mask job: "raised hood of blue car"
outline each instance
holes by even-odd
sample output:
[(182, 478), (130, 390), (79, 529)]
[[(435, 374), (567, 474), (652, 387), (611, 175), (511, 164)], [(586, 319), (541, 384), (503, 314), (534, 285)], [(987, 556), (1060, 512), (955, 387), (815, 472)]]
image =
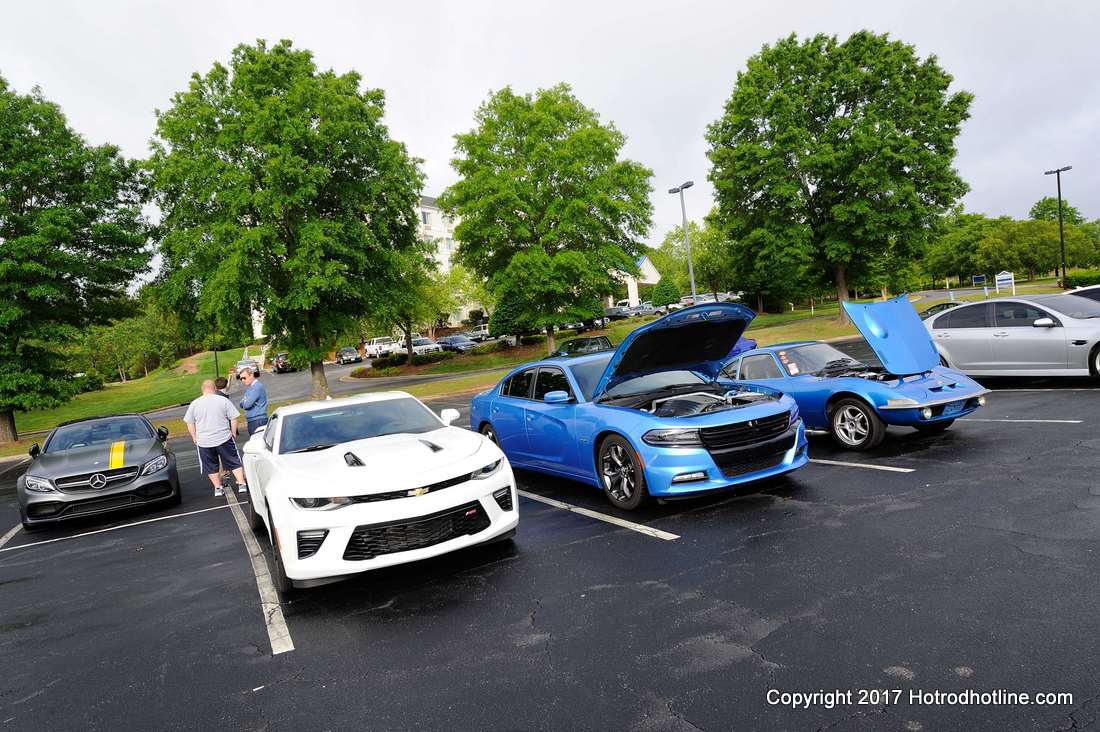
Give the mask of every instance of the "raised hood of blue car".
[(927, 372), (939, 364), (939, 356), (928, 332), (905, 294), (886, 301), (861, 304), (842, 302), (844, 308), (886, 369), (893, 374), (902, 376)]
[(725, 360), (755, 315), (753, 311), (742, 305), (728, 302), (699, 305), (675, 311), (630, 333), (615, 351), (593, 393), (594, 400), (619, 383), (642, 375), (666, 371), (693, 371), (713, 380), (717, 377)]

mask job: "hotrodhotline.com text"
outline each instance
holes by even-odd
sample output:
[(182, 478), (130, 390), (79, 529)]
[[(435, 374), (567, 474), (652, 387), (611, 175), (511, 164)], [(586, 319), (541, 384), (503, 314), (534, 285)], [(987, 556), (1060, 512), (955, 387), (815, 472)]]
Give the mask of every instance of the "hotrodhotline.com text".
[(891, 689), (820, 690), (808, 692), (769, 689), (766, 695), (767, 704), (798, 709), (807, 709), (815, 707), (830, 709), (840, 706), (854, 706), (867, 705), (877, 707), (902, 704), (931, 706), (935, 705), (982, 706), (1015, 705), (1073, 705), (1073, 694), (1066, 692), (1017, 692), (1000, 689), (988, 691), (967, 690), (955, 692)]

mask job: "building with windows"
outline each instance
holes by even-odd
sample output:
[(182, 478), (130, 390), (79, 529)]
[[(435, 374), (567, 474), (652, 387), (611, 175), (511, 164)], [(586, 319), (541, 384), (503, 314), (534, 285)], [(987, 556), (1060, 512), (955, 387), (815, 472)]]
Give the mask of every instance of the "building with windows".
[[(451, 269), (451, 259), (457, 247), (453, 232), (458, 221), (445, 215), (438, 205), (436, 197), (421, 196), (417, 211), (419, 222), (419, 235), (421, 239), (435, 243), (434, 258), (438, 264), (441, 272), (446, 273)], [(449, 325), (457, 325), (469, 316), (470, 310), (480, 308), (478, 303), (462, 303), (449, 314)]]

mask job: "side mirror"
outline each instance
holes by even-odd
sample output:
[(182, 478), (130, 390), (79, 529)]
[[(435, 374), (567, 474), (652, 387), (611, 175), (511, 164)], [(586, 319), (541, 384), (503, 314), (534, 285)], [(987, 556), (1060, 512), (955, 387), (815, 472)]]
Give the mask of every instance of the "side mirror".
[(543, 402), (552, 404), (570, 402), (571, 398), (567, 392), (562, 390), (555, 390), (545, 394)]
[(1051, 328), (1056, 326), (1052, 318), (1048, 317), (1043, 317), (1038, 319), (1033, 322), (1033, 327), (1038, 327)]
[(169, 436), (169, 430), (166, 426), (162, 426), (157, 429), (156, 433), (158, 438), (161, 442), (165, 442)]
[(32, 459), (36, 459), (40, 455), (41, 451), (40, 447), (38, 443), (34, 443), (28, 450), (28, 454)]
[(457, 409), (449, 408), (441, 411), (440, 416), (441, 420), (444, 424), (449, 426), (456, 420), (460, 419), (460, 413)]

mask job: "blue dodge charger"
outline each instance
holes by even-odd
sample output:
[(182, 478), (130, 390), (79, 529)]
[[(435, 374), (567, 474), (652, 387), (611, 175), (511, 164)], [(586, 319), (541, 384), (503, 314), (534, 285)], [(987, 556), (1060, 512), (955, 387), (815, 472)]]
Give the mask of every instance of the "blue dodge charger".
[(780, 390), (796, 399), (807, 428), (827, 430), (841, 446), (856, 450), (870, 449), (883, 441), (887, 425), (909, 426), (924, 432), (940, 432), (950, 427), (953, 422), (982, 406), (989, 391), (962, 373), (940, 365), (939, 355), (920, 319), (904, 295), (884, 302), (864, 304), (843, 303), (847, 312), (878, 358), (880, 365), (865, 364), (824, 343), (808, 341), (779, 344), (747, 351), (727, 363), (726, 374), (741, 381)]
[(514, 466), (581, 481), (602, 489), (612, 504), (622, 509), (635, 509), (651, 496), (666, 499), (686, 497), (786, 473), (805, 465), (808, 459), (804, 429), (794, 400), (772, 388), (733, 383), (722, 375), (722, 366), (755, 313), (740, 304), (712, 302), (676, 311), (633, 331), (614, 352), (572, 357), (556, 357), (518, 367), (493, 387), (471, 400), (471, 427), (498, 443)]

